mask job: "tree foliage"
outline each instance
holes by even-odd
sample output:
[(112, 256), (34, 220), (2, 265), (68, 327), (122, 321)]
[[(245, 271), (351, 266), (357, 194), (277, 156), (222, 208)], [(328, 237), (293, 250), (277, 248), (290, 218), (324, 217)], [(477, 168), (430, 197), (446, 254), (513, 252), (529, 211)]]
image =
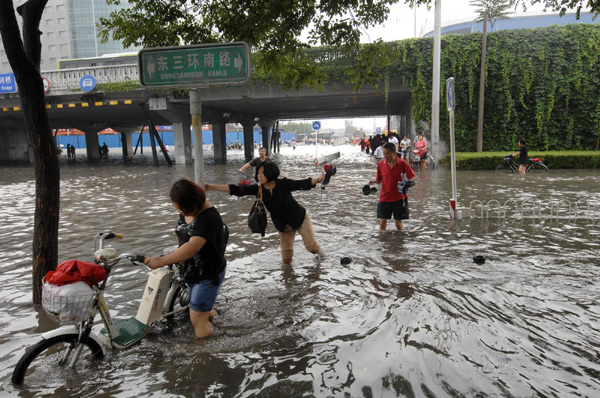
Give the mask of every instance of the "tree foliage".
[[(312, 87), (316, 90), (324, 86), (326, 76), (316, 60), (307, 55), (307, 49), (311, 46), (327, 46), (345, 53), (351, 53), (357, 51), (362, 30), (385, 22), (391, 5), (402, 2), (421, 4), (428, 0), (332, 0), (326, 1), (300, 0), (184, 0), (128, 0), (130, 7), (112, 12), (109, 18), (100, 18), (100, 36), (104, 40), (111, 38), (122, 41), (127, 46), (155, 47), (239, 41), (247, 42), (253, 52), (254, 76), (276, 76), (285, 88)], [(126, 0), (106, 0), (110, 4), (120, 4)], [(364, 60), (371, 66), (378, 60)]]
[(520, 5), (525, 11), (528, 3), (532, 4), (544, 4), (544, 11), (548, 10), (557, 11), (559, 12), (561, 16), (570, 10), (576, 10), (576, 16), (578, 20), (582, 10), (586, 7), (597, 16), (600, 12), (600, 0), (586, 0), (588, 1), (580, 0), (511, 0), (511, 4), (516, 8)]
[[(600, 92), (600, 27), (596, 24), (572, 24), (542, 28), (499, 31), (488, 35), (487, 52), (487, 67), (484, 129), (486, 137), (484, 150), (510, 150), (521, 137), (526, 140), (530, 148), (538, 150), (600, 149), (600, 107), (595, 93)], [(456, 99), (455, 118), (456, 148), (460, 151), (475, 151), (477, 124), (477, 96), (479, 81), (481, 32), (468, 35), (447, 35), (442, 37), (441, 71), (443, 80), (453, 76), (455, 80)], [(402, 76), (403, 82), (411, 87), (414, 120), (430, 120), (431, 78), (433, 40), (428, 39), (402, 41), (392, 44), (398, 56), (389, 68), (392, 75)], [(440, 138), (448, 140), (448, 119), (440, 117)]]
[(492, 32), (495, 23), (499, 20), (508, 19), (511, 12), (509, 10), (511, 6), (509, 0), (473, 0), (469, 2), (471, 6), (477, 7), (476, 11), (475, 11), (478, 16), (477, 21), (484, 21), (486, 18), (490, 23)]
[(301, 122), (286, 122), (279, 125), (280, 131), (294, 132), (300, 135), (309, 136), (313, 131), (311, 123)]

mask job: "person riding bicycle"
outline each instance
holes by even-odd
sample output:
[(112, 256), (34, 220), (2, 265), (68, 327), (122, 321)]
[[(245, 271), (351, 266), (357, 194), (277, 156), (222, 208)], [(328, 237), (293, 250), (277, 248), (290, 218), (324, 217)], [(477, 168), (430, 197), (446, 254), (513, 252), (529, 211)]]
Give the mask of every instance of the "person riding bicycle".
[(519, 155), (519, 171), (521, 174), (525, 174), (527, 169), (528, 163), (528, 150), (523, 139), (522, 138), (519, 142), (520, 149), (516, 152), (511, 154), (511, 156), (515, 157), (515, 156)]

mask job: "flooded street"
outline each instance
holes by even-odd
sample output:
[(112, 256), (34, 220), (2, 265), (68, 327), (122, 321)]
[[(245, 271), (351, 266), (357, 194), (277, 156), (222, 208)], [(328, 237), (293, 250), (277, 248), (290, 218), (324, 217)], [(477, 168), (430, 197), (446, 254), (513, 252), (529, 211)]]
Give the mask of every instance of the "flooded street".
[[(196, 342), (191, 324), (184, 316), (160, 335), (150, 334), (139, 344), (123, 351), (112, 349), (103, 360), (80, 361), (76, 370), (57, 369), (45, 378), (17, 388), (10, 383), (10, 375), (26, 348), (40, 340), (39, 334), (57, 326), (42, 310), (31, 305), (31, 248), (35, 186), (33, 168), (0, 168), (0, 384), (0, 396), (43, 397), (65, 396), (124, 397), (138, 396), (183, 397), (597, 397), (600, 393), (600, 183), (599, 170), (553, 170), (543, 175), (503, 175), (489, 171), (457, 173), (459, 204), (468, 207), (471, 202), (562, 201), (564, 211), (555, 217), (516, 217), (509, 211), (501, 218), (495, 212), (455, 221), (449, 220), (450, 171), (443, 168), (417, 173), (416, 185), (409, 190), (410, 217), (402, 231), (379, 231), (376, 216), (377, 194), (363, 195), (361, 188), (376, 175), (373, 159), (352, 146), (319, 147), (319, 156), (341, 150), (337, 173), (325, 190), (295, 191), (294, 198), (307, 208), (326, 258), (318, 264), (297, 237), (292, 265), (281, 264), (278, 234), (269, 218), (266, 237), (250, 233), (246, 220), (253, 200), (210, 191), (208, 196), (230, 228), (227, 275), (216, 304), (223, 314), (214, 321), (214, 337)], [(94, 234), (109, 229), (124, 234), (122, 241), (109, 241), (118, 251), (157, 256), (163, 248), (176, 244), (174, 229), (178, 217), (168, 198), (169, 187), (180, 177), (194, 178), (194, 165), (152, 166), (151, 160), (124, 164), (116, 157), (98, 166), (62, 163), (59, 244), (59, 261), (78, 259), (92, 261)], [(112, 273), (106, 295), (113, 319), (135, 316), (148, 270), (124, 263)], [(285, 148), (274, 158), (287, 178), (317, 177), (323, 168), (313, 166), (314, 147)], [(228, 152), (228, 165), (205, 164), (207, 183), (237, 183), (243, 176), (236, 171), (244, 163), (242, 152)], [(565, 202), (576, 206), (578, 217), (566, 217)], [(478, 266), (472, 259), (476, 255), (485, 255), (486, 263)], [(341, 265), (340, 257), (352, 257), (351, 264)]]

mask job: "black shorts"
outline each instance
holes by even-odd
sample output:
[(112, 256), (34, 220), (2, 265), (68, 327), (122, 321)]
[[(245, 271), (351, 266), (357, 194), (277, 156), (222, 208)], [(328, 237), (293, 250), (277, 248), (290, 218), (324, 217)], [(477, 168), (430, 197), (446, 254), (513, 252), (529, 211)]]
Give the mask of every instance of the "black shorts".
[(377, 219), (390, 219), (393, 214), (395, 220), (402, 220), (409, 219), (409, 211), (407, 198), (393, 202), (378, 202), (377, 211)]

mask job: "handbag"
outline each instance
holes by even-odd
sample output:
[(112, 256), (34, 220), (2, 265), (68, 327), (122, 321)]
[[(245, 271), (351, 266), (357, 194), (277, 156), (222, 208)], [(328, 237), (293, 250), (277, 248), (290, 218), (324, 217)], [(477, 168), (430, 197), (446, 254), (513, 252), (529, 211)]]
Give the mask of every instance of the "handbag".
[(259, 184), (259, 191), (256, 199), (252, 207), (248, 216), (248, 225), (253, 233), (260, 233), (262, 237), (264, 237), (267, 223), (267, 217), (265, 208), (264, 204), (262, 200), (262, 185)]

